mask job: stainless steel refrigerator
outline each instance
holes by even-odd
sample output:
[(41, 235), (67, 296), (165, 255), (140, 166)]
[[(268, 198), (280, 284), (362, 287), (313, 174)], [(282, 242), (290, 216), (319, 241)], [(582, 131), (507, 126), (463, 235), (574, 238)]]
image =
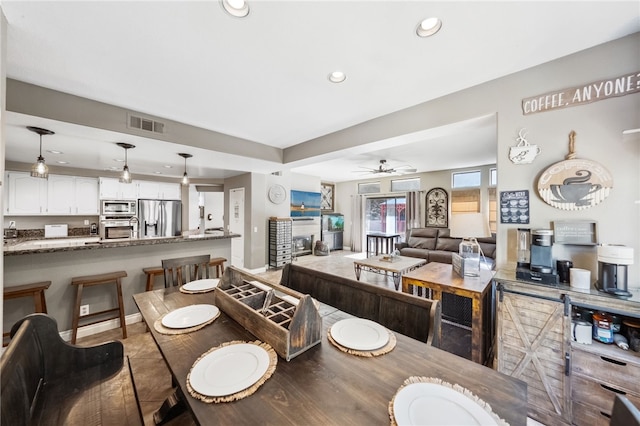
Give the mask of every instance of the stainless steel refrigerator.
[(139, 238), (152, 237), (168, 237), (181, 235), (181, 201), (171, 200), (139, 199), (138, 204)]

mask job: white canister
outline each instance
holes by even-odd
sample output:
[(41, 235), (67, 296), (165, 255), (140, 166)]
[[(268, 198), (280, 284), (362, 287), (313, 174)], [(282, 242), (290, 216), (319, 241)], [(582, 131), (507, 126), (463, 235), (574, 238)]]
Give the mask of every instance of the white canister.
[(584, 321), (576, 321), (572, 323), (573, 327), (573, 335), (574, 339), (577, 343), (586, 344), (592, 344), (592, 326), (590, 322)]
[(570, 268), (570, 286), (575, 288), (588, 290), (591, 286), (591, 274), (590, 270), (583, 269), (577, 268)]

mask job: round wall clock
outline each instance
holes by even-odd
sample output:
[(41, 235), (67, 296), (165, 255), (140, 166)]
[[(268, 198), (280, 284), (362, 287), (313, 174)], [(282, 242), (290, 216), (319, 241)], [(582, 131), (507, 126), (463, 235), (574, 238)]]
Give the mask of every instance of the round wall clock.
[(269, 188), (268, 193), (268, 197), (271, 202), (275, 204), (280, 204), (285, 201), (286, 197), (286, 190), (283, 185), (278, 184), (274, 184)]

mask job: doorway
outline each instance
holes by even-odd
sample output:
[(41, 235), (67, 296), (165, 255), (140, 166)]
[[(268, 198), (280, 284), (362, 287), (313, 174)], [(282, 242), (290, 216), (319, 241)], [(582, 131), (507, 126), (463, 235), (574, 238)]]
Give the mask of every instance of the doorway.
[(392, 197), (370, 197), (366, 199), (365, 206), (365, 235), (371, 233), (396, 233), (401, 235), (400, 240), (404, 242), (404, 237), (406, 229), (406, 199), (404, 196)]
[(244, 268), (244, 243), (245, 239), (244, 220), (244, 204), (245, 188), (235, 188), (230, 190), (229, 195), (229, 209), (228, 213), (229, 221), (229, 231), (243, 236), (240, 238), (231, 238), (231, 265), (241, 268)]

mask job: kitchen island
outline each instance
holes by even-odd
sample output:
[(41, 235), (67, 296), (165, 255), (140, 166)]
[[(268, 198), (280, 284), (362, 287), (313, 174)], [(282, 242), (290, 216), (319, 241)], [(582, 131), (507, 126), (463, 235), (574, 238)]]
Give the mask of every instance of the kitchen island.
[[(145, 291), (146, 276), (141, 269), (148, 267), (161, 267), (161, 259), (208, 254), (212, 257), (231, 259), (231, 238), (242, 237), (238, 234), (218, 231), (210, 233), (179, 237), (108, 240), (100, 241), (96, 238), (85, 237), (50, 240), (18, 240), (6, 243), (4, 249), (4, 288), (50, 279), (51, 285), (45, 292), (48, 314), (57, 320), (59, 329), (65, 339), (70, 337), (72, 311), (75, 299), (75, 289), (70, 285), (72, 277), (126, 270), (128, 276), (123, 279), (123, 296), (128, 323), (141, 321), (131, 295)], [(117, 305), (115, 290), (110, 286), (97, 286), (85, 289), (83, 296), (83, 304), (89, 304), (89, 312), (97, 312)], [(3, 322), (4, 331), (8, 331), (15, 322), (33, 311), (33, 303), (28, 297), (14, 300), (4, 305)], [(94, 331), (118, 327), (118, 320), (110, 320), (96, 325)], [(79, 330), (79, 337), (92, 332), (92, 326)], [(162, 285), (159, 278), (156, 287)]]

